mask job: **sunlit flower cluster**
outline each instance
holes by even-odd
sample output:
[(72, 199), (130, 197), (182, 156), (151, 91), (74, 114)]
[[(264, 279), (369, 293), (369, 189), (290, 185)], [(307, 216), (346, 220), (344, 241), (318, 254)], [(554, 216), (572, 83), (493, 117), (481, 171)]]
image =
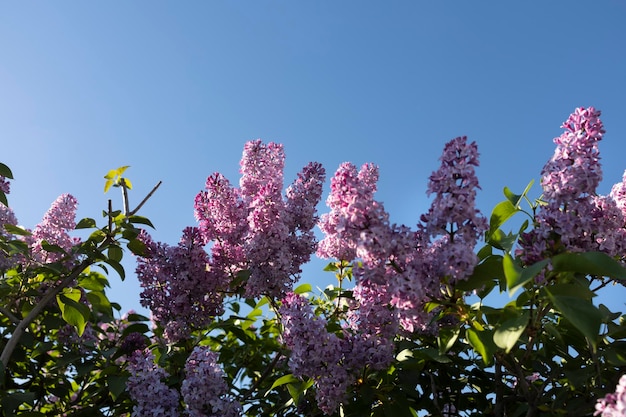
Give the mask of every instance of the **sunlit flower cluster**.
[(315, 249), (315, 240), (311, 230), (316, 221), (315, 207), (320, 200), (325, 173), (320, 164), (310, 164), (299, 174), (297, 179), (288, 190), (286, 199), (282, 197), (284, 158), (283, 146), (274, 143), (264, 144), (259, 140), (246, 143), (241, 163), (240, 189), (235, 188), (219, 174), (211, 175), (207, 181), (206, 190), (198, 194), (195, 203), (195, 212), (201, 232), (207, 243), (212, 241), (212, 267), (231, 277), (238, 272), (248, 269), (250, 273), (245, 285), (245, 296), (254, 297), (264, 294), (279, 297), (289, 291), (299, 275), (301, 265), (309, 260)]
[(68, 254), (70, 254), (72, 247), (81, 241), (77, 238), (70, 237), (68, 232), (75, 229), (76, 224), (75, 220), (76, 216), (77, 201), (71, 194), (63, 194), (56, 199), (52, 204), (50, 208), (45, 214), (42, 220), (34, 229), (29, 239), (32, 246), (32, 255), (35, 261), (41, 263), (49, 263), (58, 261), (68, 256), (58, 252), (50, 252), (44, 249), (41, 245), (45, 242), (51, 245), (55, 245), (61, 248)]
[(326, 321), (314, 314), (311, 306), (305, 298), (289, 292), (283, 300), (279, 312), (283, 328), (283, 342), (291, 351), (288, 363), (293, 374), (297, 377), (309, 377), (315, 380), (316, 390), (316, 400), (321, 410), (328, 414), (332, 414), (345, 397), (347, 387), (355, 380), (354, 376), (350, 375), (348, 367), (342, 365), (345, 347), (344, 341), (334, 334), (327, 332), (326, 327)]
[(624, 227), (624, 201), (623, 182), (614, 186), (609, 196), (598, 196), (595, 191), (602, 178), (602, 173), (598, 145), (604, 133), (599, 111), (590, 107), (576, 109), (562, 126), (566, 132), (553, 140), (557, 146), (553, 157), (545, 165), (542, 172), (543, 199), (545, 203), (540, 209), (535, 217), (535, 226), (530, 232), (522, 234), (517, 254), (527, 265), (565, 251), (601, 251), (613, 256), (622, 256), (626, 247), (626, 237)]
[(214, 273), (210, 268), (208, 254), (204, 251), (202, 239), (197, 228), (185, 228), (179, 245), (174, 247), (154, 242), (144, 231), (141, 236), (146, 246), (146, 255), (138, 259), (137, 276), (143, 289), (141, 295), (141, 304), (151, 310), (155, 321), (164, 325), (165, 340), (174, 342), (188, 336), (193, 329), (203, 328), (216, 316), (223, 312), (223, 298), (226, 288), (219, 275)]

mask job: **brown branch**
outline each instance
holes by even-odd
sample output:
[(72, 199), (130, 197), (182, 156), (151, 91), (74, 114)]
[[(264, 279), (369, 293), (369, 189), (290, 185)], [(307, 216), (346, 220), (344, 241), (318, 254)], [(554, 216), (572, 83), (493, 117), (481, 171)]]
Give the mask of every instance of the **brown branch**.
[(128, 213), (129, 216), (136, 214), (139, 210), (156, 191), (162, 183), (162, 181), (159, 181), (153, 188), (139, 204), (136, 208)]

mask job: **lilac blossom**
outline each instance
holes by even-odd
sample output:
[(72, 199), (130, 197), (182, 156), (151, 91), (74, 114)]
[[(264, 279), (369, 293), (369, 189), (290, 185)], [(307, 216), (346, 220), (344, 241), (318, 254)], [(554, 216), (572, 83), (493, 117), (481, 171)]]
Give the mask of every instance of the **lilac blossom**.
[(155, 321), (164, 324), (166, 340), (174, 342), (187, 337), (193, 329), (205, 327), (215, 316), (223, 314), (223, 294), (228, 284), (222, 281), (219, 274), (215, 274), (210, 268), (208, 255), (203, 248), (204, 241), (197, 228), (186, 228), (178, 245), (174, 247), (154, 242), (144, 231), (141, 236), (147, 248), (146, 256), (138, 258), (137, 275), (143, 290), (141, 294), (141, 304), (151, 310)]
[[(4, 226), (7, 225), (16, 226), (18, 222), (16, 217), (12, 209), (4, 204), (0, 204), (0, 239), (8, 241), (16, 238), (11, 234), (7, 232)], [(19, 259), (14, 255), (10, 256), (2, 251), (0, 254), (0, 271), (4, 271), (16, 265)]]
[[(377, 284), (367, 279), (361, 279), (352, 292), (356, 303), (348, 312), (346, 326), (351, 330), (347, 339), (351, 345), (350, 352), (346, 360), (347, 367), (357, 370), (367, 367), (377, 370), (386, 369), (392, 361), (394, 356), (394, 338), (398, 331), (399, 326), (398, 317), (391, 304), (391, 293), (389, 289), (389, 284)], [(391, 274), (391, 270), (386, 273)]]
[(217, 362), (217, 354), (205, 346), (197, 346), (188, 358), (185, 365), (185, 378), (181, 386), (181, 392), (185, 405), (185, 414), (191, 417), (209, 417), (213, 416), (226, 417), (236, 417), (241, 415), (242, 409), (240, 404), (228, 395), (228, 387), (224, 379), (225, 375)]
[[(487, 221), (475, 206), (476, 190), (480, 188), (474, 169), (479, 165), (477, 145), (473, 142), (468, 144), (466, 137), (458, 137), (446, 143), (443, 151), (440, 168), (429, 177), (428, 194), (434, 193), (435, 197), (428, 212), (421, 217), (422, 222), (420, 226), (425, 239), (431, 238), (430, 243), (422, 243), (430, 265), (420, 265), (420, 269), (428, 271), (430, 276), (423, 281), (430, 295), (438, 295), (438, 289), (442, 282), (451, 284), (469, 277), (478, 261), (474, 248), (479, 238), (487, 227)], [(417, 259), (423, 264), (423, 260)]]
[(291, 371), (297, 377), (310, 377), (315, 381), (316, 393), (316, 400), (320, 409), (326, 414), (330, 415), (335, 411), (341, 402), (345, 400), (347, 387), (354, 382), (355, 378), (341, 362), (344, 356), (345, 342), (333, 333), (329, 333), (326, 329), (326, 322), (323, 318), (316, 316), (305, 298), (289, 292), (283, 300), (279, 312), (283, 328), (283, 341), (291, 352), (288, 364)]
[(212, 268), (228, 276), (227, 280), (248, 269), (249, 277), (245, 284), (245, 296), (251, 298), (264, 294), (276, 297), (282, 296), (291, 289), (301, 270), (301, 265), (309, 260), (311, 254), (315, 249), (315, 238), (311, 230), (316, 221), (315, 208), (321, 196), (321, 188), (324, 178), (324, 169), (318, 164), (309, 164), (302, 172), (296, 181), (287, 191), (286, 200), (282, 195), (284, 159), (283, 146), (275, 143), (263, 144), (259, 139), (245, 144), (241, 165), (240, 189), (233, 188), (223, 176), (215, 174), (207, 179), (206, 190), (196, 196), (195, 211), (201, 233), (207, 243), (211, 244)]
[(626, 235), (624, 230), (623, 191), (621, 184), (615, 185), (609, 196), (597, 196), (596, 188), (602, 178), (598, 145), (604, 133), (602, 123), (599, 118), (600, 112), (591, 107), (586, 109), (578, 108), (562, 126), (566, 131), (554, 140), (557, 146), (553, 157), (544, 167), (542, 174), (542, 185), (546, 204), (541, 207), (535, 218), (535, 229), (520, 236), (520, 247), (516, 253), (527, 265), (565, 251), (601, 251), (613, 256), (621, 256), (626, 248)]
[(133, 408), (132, 417), (175, 417), (179, 415), (179, 395), (177, 391), (168, 387), (164, 380), (169, 377), (166, 371), (154, 362), (155, 358), (153, 354), (148, 350), (136, 351), (129, 357), (128, 368), (130, 376), (127, 382), (127, 387), (130, 395), (136, 404)]
[(376, 190), (376, 182), (378, 178), (378, 168), (372, 164), (364, 164), (358, 172), (354, 164), (342, 163), (331, 180), (331, 192), (327, 199), (327, 204), (331, 211), (322, 215), (318, 225), (325, 235), (324, 239), (318, 243), (317, 255), (323, 258), (336, 258), (341, 260), (350, 261), (358, 257), (362, 258), (367, 264), (374, 264), (386, 259), (389, 255), (388, 244), (391, 238), (391, 232), (388, 219), (388, 215), (380, 202), (375, 201), (373, 197)]
[(596, 411), (594, 412), (593, 416), (610, 417), (620, 417), (626, 415), (626, 375), (621, 377), (614, 393), (610, 393), (598, 400), (595, 406)]
[(67, 256), (61, 253), (47, 251), (41, 246), (44, 241), (51, 245), (56, 245), (63, 249), (68, 255), (71, 251), (72, 247), (79, 243), (81, 239), (70, 237), (68, 231), (74, 230), (76, 224), (75, 220), (76, 216), (77, 201), (71, 194), (63, 194), (56, 199), (44, 216), (42, 222), (35, 227), (30, 238), (33, 259), (37, 262), (42, 263), (50, 263), (59, 261)]
[(622, 182), (614, 184), (609, 195), (615, 202), (617, 206), (621, 211), (624, 217), (626, 217), (626, 171), (625, 171), (622, 178)]
[(5, 177), (1, 175), (0, 176), (0, 192), (2, 192), (5, 194), (9, 194), (10, 192), (10, 181)]
[(305, 166), (296, 179), (286, 190), (286, 194), (284, 214), (284, 223), (288, 230), (287, 245), (290, 249), (291, 263), (291, 274), (301, 274), (301, 266), (310, 260), (311, 254), (316, 251), (317, 241), (313, 229), (318, 220), (316, 207), (321, 198), (325, 179), (325, 171), (321, 164), (312, 162)]
[(580, 108), (576, 109), (562, 125), (565, 131), (562, 135), (554, 139), (556, 146), (555, 153), (542, 170), (542, 185), (545, 199), (561, 204), (581, 196), (594, 194), (596, 189), (602, 178), (598, 145), (604, 133), (603, 124), (599, 118), (601, 113), (592, 107), (586, 108)]
[(477, 146), (475, 142), (468, 144), (466, 137), (458, 137), (446, 143), (441, 159), (441, 167), (430, 176), (427, 192), (436, 195), (428, 212), (422, 216), (423, 227), (426, 234), (432, 237), (447, 235), (454, 236), (454, 240), (462, 240), (474, 244), (486, 227), (486, 220), (475, 207), (476, 190), (480, 188), (475, 172), (475, 167), (479, 166)]

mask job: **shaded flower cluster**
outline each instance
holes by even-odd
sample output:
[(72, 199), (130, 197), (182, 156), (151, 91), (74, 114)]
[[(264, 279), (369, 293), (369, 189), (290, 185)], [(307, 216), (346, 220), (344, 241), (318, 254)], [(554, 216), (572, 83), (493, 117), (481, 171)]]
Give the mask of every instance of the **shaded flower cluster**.
[(345, 398), (347, 387), (356, 379), (349, 372), (349, 368), (341, 363), (344, 357), (345, 344), (342, 339), (326, 330), (326, 321), (322, 318), (315, 315), (311, 307), (305, 298), (290, 292), (283, 300), (279, 312), (283, 328), (282, 341), (291, 351), (288, 363), (290, 369), (296, 377), (309, 377), (314, 379), (316, 388), (316, 399), (319, 407), (325, 414), (332, 414)]
[(147, 233), (142, 232), (141, 238), (146, 246), (145, 256), (139, 258), (136, 272), (142, 288), (141, 297), (141, 304), (152, 311), (154, 320), (164, 326), (164, 337), (171, 342), (175, 342), (188, 336), (193, 329), (204, 328), (214, 317), (223, 313), (223, 292), (227, 289), (220, 276), (211, 270), (209, 257), (204, 248), (204, 241), (198, 229), (190, 227), (185, 229), (178, 245), (174, 247), (154, 242)]
[(151, 352), (147, 351), (135, 351), (130, 357), (128, 364), (128, 368), (130, 376), (127, 382), (127, 388), (131, 397), (136, 404), (133, 408), (132, 417), (174, 417), (179, 415), (179, 395), (177, 391), (168, 387), (164, 380), (169, 377), (166, 371), (154, 362), (154, 356)]
[(224, 379), (225, 374), (217, 362), (217, 354), (205, 346), (197, 346), (185, 362), (185, 379), (181, 386), (181, 393), (186, 407), (185, 414), (194, 417), (237, 417), (241, 415), (242, 409), (241, 405), (228, 395), (228, 387)]

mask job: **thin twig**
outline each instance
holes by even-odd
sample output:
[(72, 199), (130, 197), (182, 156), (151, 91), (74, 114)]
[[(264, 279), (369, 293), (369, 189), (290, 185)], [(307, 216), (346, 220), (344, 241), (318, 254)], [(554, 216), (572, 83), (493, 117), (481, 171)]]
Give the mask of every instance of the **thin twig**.
[(156, 191), (162, 183), (162, 181), (159, 181), (153, 188), (139, 204), (136, 208), (128, 213), (129, 216), (136, 214), (139, 210)]
[(262, 375), (255, 381), (248, 391), (244, 396), (241, 401), (245, 401), (250, 398), (253, 392), (255, 392), (258, 387), (261, 383), (263, 381), (267, 378), (282, 356), (282, 355), (279, 351), (272, 361), (264, 371)]

